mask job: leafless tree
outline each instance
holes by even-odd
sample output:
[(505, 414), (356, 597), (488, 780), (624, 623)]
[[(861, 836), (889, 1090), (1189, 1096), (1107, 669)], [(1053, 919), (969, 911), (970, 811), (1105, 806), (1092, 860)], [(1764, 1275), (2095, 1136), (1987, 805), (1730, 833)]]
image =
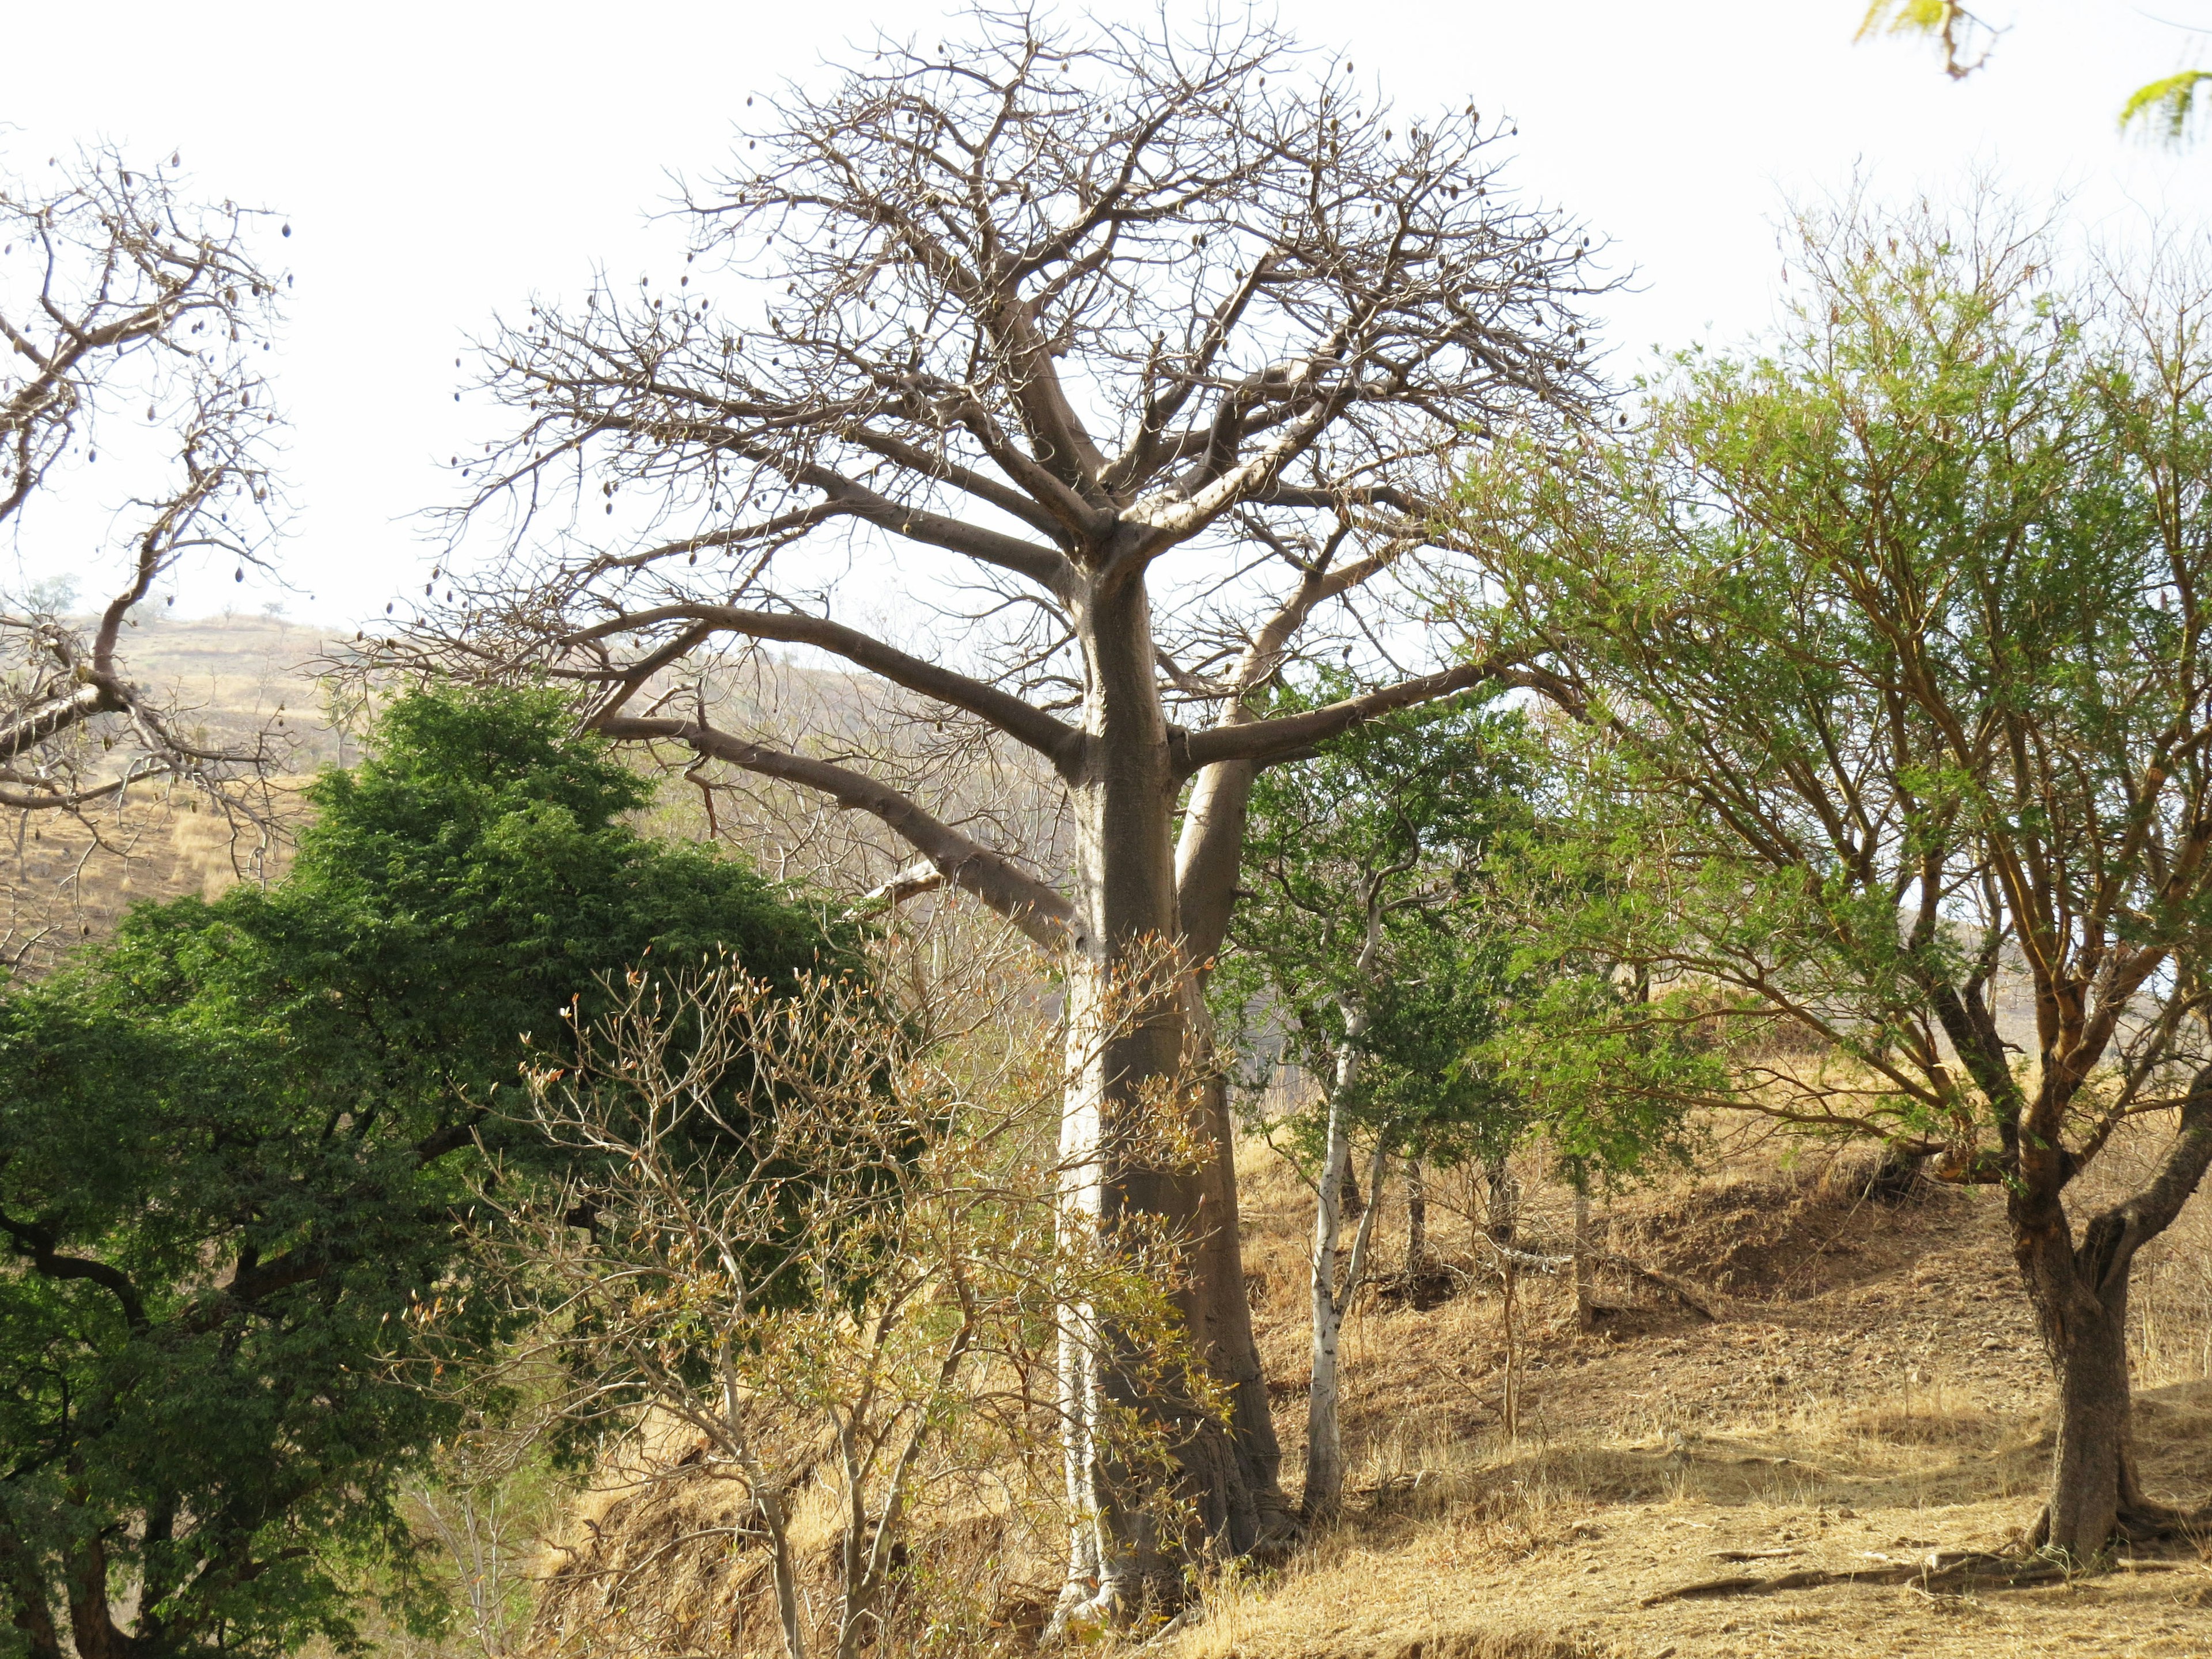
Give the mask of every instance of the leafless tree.
[[(1288, 1519), (1239, 1266), (1229, 1115), (1218, 1087), (1194, 1104), (1218, 1156), (1191, 1177), (1143, 1168), (1120, 1144), (1121, 1116), (1205, 1035), (1197, 986), (1232, 907), (1246, 793), (1254, 773), (1369, 716), (1518, 671), (1504, 660), (1437, 658), (1401, 568), (1451, 554), (1443, 508), (1462, 449), (1500, 428), (1573, 419), (1595, 392), (1575, 302), (1593, 291), (1586, 238), (1500, 187), (1500, 130), (1471, 106), (1420, 118), (1395, 113), (1352, 72), (1256, 22), (1138, 30), (978, 10), (963, 40), (881, 45), (827, 90), (773, 98), (727, 175), (683, 198), (696, 242), (681, 281), (658, 292), (601, 284), (578, 311), (541, 306), (488, 342), (489, 387), (520, 416), (512, 435), (466, 461), (474, 488), (461, 521), (505, 535), (511, 554), (386, 652), (487, 675), (543, 671), (595, 687), (598, 730), (675, 756), (698, 777), (725, 770), (793, 784), (890, 825), (927, 866), (1082, 962), (1080, 999), (1147, 939), (1180, 940), (1193, 972), (1178, 1000), (1102, 1053), (1066, 1112), (1071, 1213), (1110, 1232), (1123, 1216), (1158, 1218), (1199, 1241), (1186, 1316), (1237, 1408), (1226, 1437), (1192, 1416), (1183, 1470), (1208, 1542), (1241, 1551)], [(775, 647), (819, 652), (929, 702), (944, 724), (1028, 750), (1066, 793), (1071, 871), (955, 828), (920, 790), (704, 717), (697, 678), (712, 653)], [(1174, 1581), (1184, 1548), (1101, 1500), (1099, 1528), (1075, 1547), (1069, 1601), (1105, 1614)], [(1266, 718), (1265, 690), (1294, 657), (1326, 651), (1366, 672), (1368, 691), (1297, 718)], [(1106, 1354), (1072, 1343), (1067, 1378), (1081, 1418), (1136, 1401)], [(1078, 1437), (1071, 1478), (1087, 1482), (1096, 1462)]]
[(187, 195), (176, 161), (139, 170), (106, 149), (88, 152), (35, 185), (0, 179), (0, 527), (40, 538), (46, 563), (65, 524), (86, 515), (93, 489), (119, 472), (123, 495), (108, 507), (122, 570), (91, 627), (72, 623), (52, 591), (0, 597), (0, 810), (13, 815), (90, 814), (118, 805), (131, 783), (161, 778), (191, 786), (227, 811), (266, 823), (266, 809), (250, 785), (264, 781), (279, 755), (266, 736), (241, 745), (210, 744), (181, 713), (131, 678), (122, 642), (161, 578), (188, 557), (261, 563), (273, 530), (270, 467), (276, 412), (255, 358), (268, 349), (282, 280), (263, 269), (249, 246), (258, 216), (229, 203), (204, 206)]
[[(764, 1555), (787, 1659), (884, 1649), (916, 1515), (1023, 1508), (1034, 1440), (1053, 1441), (1052, 1311), (1072, 1302), (1113, 1328), (1131, 1367), (1184, 1393), (1194, 1358), (1169, 1296), (1177, 1246), (1158, 1230), (1105, 1249), (1096, 1238), (1054, 1235), (1060, 1182), (1053, 1117), (1064, 1079), (1030, 972), (1008, 972), (1006, 942), (969, 952), (926, 982), (927, 1003), (903, 1005), (895, 948), (872, 979), (817, 978), (779, 993), (725, 966), (667, 985), (636, 975), (613, 1012), (578, 1035), (574, 1057), (532, 1077), (532, 1119), (574, 1162), (572, 1182), (514, 1203), (486, 1188), (505, 1212), (505, 1284), (538, 1335), (513, 1362), (525, 1374), (567, 1379), (547, 1400), (553, 1421), (630, 1433), (672, 1429), (684, 1455), (644, 1458), (630, 1479), (644, 1488), (716, 1483), (738, 1498), (730, 1546)], [(560, 1633), (595, 1650), (665, 1651), (682, 1637), (657, 1626), (646, 1573), (670, 1571), (659, 1554), (641, 1567), (614, 1568), (613, 1618)], [(796, 1516), (809, 1490), (827, 1496), (835, 1512), (836, 1604), (824, 1617), (810, 1609)], [(1086, 1032), (1069, 1026), (1065, 1050), (1079, 1056), (1158, 1000), (1152, 981), (1181, 972), (1169, 946)], [(1114, 1460), (1126, 1468), (1159, 1461), (1158, 1427), (1124, 1419)], [(1169, 1095), (1154, 1095), (1154, 1138), (1168, 1162), (1194, 1154)], [(1048, 1511), (1055, 1480), (1037, 1481)]]

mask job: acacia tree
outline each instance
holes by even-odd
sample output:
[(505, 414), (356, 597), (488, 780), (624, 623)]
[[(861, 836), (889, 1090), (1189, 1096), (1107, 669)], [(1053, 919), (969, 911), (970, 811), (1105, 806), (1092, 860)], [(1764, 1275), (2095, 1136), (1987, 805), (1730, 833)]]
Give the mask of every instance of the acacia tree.
[[(684, 199), (696, 240), (683, 281), (659, 295), (598, 289), (578, 312), (542, 307), (490, 341), (489, 386), (521, 419), (486, 455), (468, 520), (507, 512), (514, 554), (395, 652), (490, 672), (546, 672), (599, 687), (598, 731), (681, 756), (708, 784), (721, 769), (788, 781), (883, 820), (927, 866), (1073, 959), (1077, 997), (1094, 997), (1146, 940), (1181, 940), (1194, 971), (1171, 1000), (1096, 1056), (1065, 1115), (1070, 1222), (1110, 1231), (1139, 1216), (1194, 1240), (1185, 1316), (1235, 1406), (1229, 1435), (1189, 1412), (1183, 1470), (1203, 1534), (1243, 1550), (1280, 1513), (1275, 1446), (1243, 1295), (1225, 1094), (1207, 1087), (1193, 1108), (1216, 1156), (1200, 1175), (1153, 1170), (1121, 1146), (1120, 1125), (1206, 1036), (1196, 984), (1233, 903), (1245, 799), (1255, 770), (1380, 712), (1451, 693), (1505, 672), (1500, 659), (1398, 671), (1385, 651), (1421, 653), (1425, 635), (1401, 629), (1358, 647), (1364, 690), (1322, 708), (1267, 719), (1253, 699), (1294, 653), (1367, 638), (1400, 564), (1436, 549), (1453, 458), (1480, 434), (1575, 412), (1591, 390), (1573, 297), (1590, 292), (1582, 238), (1498, 190), (1498, 130), (1468, 109), (1407, 119), (1264, 26), (1206, 26), (1190, 38), (981, 12), (955, 47), (884, 45), (823, 94), (777, 98), (726, 176)], [(817, 749), (785, 749), (714, 723), (703, 678), (718, 649), (806, 647), (927, 701), (934, 716), (1026, 750), (1066, 792), (1072, 871), (1061, 873), (945, 821), (928, 799)], [(1182, 1540), (1154, 1534), (1078, 1433), (1070, 1472), (1097, 1522), (1075, 1539), (1070, 1584), (1103, 1611), (1174, 1582)], [(1064, 1371), (1079, 1423), (1116, 1405), (1182, 1412), (1133, 1395), (1106, 1351), (1071, 1337)], [(609, 509), (645, 491), (653, 527), (636, 536), (530, 535), (590, 491)], [(914, 649), (867, 623), (890, 597), (940, 639)], [(715, 270), (769, 282), (703, 293)]]
[[(2036, 1540), (2081, 1559), (2183, 1518), (2142, 1492), (2130, 1462), (2125, 1330), (2131, 1261), (2176, 1218), (2212, 1161), (2211, 993), (2203, 975), (2212, 903), (2212, 653), (2206, 649), (2212, 313), (2197, 277), (2130, 290), (2111, 275), (2076, 289), (2053, 282), (2051, 250), (1991, 211), (1964, 224), (1849, 210), (1809, 222), (1801, 258), (1814, 290), (1766, 356), (1686, 356), (1637, 442), (1485, 471), (1470, 504), (1527, 628), (1545, 636), (1590, 738), (1591, 832), (1613, 878), (1557, 913), (1561, 942), (1651, 976), (1650, 1002), (1568, 1021), (1531, 1065), (1605, 1066), (1607, 1086), (1691, 1105), (1734, 1107), (1932, 1159), (1938, 1179), (2002, 1190), (2016, 1260), (2055, 1370), (2060, 1399), (2055, 1464)], [(2077, 1225), (2068, 1189), (2120, 1132), (2164, 1138), (2151, 1178)], [(1708, 1043), (1687, 1062), (1659, 1036), (1729, 1027), (1795, 1032), (1800, 1060), (1759, 1043)], [(2008, 1024), (1999, 994), (2008, 980), (2033, 992), (2033, 1021)]]
[(0, 810), (14, 814), (88, 813), (142, 779), (172, 778), (199, 790), (227, 811), (263, 816), (240, 781), (258, 779), (276, 757), (264, 739), (240, 746), (210, 745), (160, 698), (131, 679), (121, 644), (132, 614), (179, 560), (193, 556), (261, 562), (270, 534), (270, 440), (277, 417), (254, 357), (267, 350), (283, 280), (260, 265), (252, 245), (258, 215), (228, 203), (205, 207), (185, 195), (176, 162), (134, 170), (112, 151), (94, 151), (40, 187), (0, 181), (0, 528), (51, 542), (75, 498), (117, 477), (127, 495), (98, 503), (115, 510), (121, 575), (89, 631), (71, 623), (48, 597), (0, 599)]

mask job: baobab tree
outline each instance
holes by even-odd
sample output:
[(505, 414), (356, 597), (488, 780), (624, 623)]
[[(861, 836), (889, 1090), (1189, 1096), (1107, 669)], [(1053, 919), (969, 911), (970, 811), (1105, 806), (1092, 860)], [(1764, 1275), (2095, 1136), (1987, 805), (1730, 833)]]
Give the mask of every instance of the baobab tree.
[(160, 697), (131, 678), (122, 641), (162, 577), (188, 557), (260, 563), (270, 542), (270, 440), (277, 418), (256, 360), (269, 346), (282, 279), (262, 268), (251, 245), (261, 216), (230, 204), (199, 204), (183, 189), (176, 160), (140, 170), (100, 149), (33, 184), (0, 180), (0, 526), (52, 569), (59, 540), (95, 510), (106, 520), (117, 572), (91, 627), (73, 624), (54, 590), (0, 599), (0, 811), (18, 818), (86, 814), (114, 804), (133, 781), (165, 778), (192, 787), (227, 811), (263, 817), (251, 788), (276, 757), (267, 743), (210, 744)]
[[(1133, 1399), (1110, 1352), (1073, 1318), (1063, 1364), (1077, 1527), (1066, 1608), (1103, 1617), (1169, 1589), (1193, 1544), (1241, 1552), (1288, 1520), (1239, 1267), (1230, 1124), (1219, 1087), (1194, 1087), (1192, 1113), (1218, 1152), (1202, 1176), (1158, 1170), (1120, 1132), (1141, 1100), (1190, 1071), (1207, 1037), (1198, 985), (1232, 908), (1246, 795), (1255, 770), (1369, 717), (1517, 672), (1504, 659), (1433, 658), (1401, 568), (1449, 554), (1443, 507), (1465, 447), (1494, 431), (1574, 419), (1595, 395), (1577, 299), (1593, 291), (1586, 238), (1499, 187), (1499, 127), (1471, 107), (1408, 118), (1268, 27), (1209, 25), (1189, 36), (977, 11), (969, 39), (934, 47), (885, 42), (823, 92), (773, 98), (726, 175), (683, 196), (695, 240), (681, 281), (658, 292), (599, 285), (580, 309), (538, 306), (487, 342), (488, 386), (520, 419), (476, 458), (462, 526), (490, 521), (507, 550), (386, 652), (485, 674), (545, 672), (590, 688), (589, 723), (612, 738), (659, 747), (708, 787), (723, 769), (799, 786), (882, 821), (919, 855), (921, 877), (969, 893), (1071, 961), (1076, 997), (1097, 997), (1133, 954), (1179, 940), (1191, 970), (1173, 1001), (1104, 1047), (1066, 1108), (1069, 1224), (1112, 1231), (1130, 1215), (1190, 1240), (1182, 1310), (1234, 1406), (1228, 1430), (1187, 1402)], [(729, 652), (803, 647), (922, 700), (934, 719), (1024, 751), (1066, 792), (1067, 870), (964, 830), (929, 799), (826, 752), (843, 734), (795, 748), (715, 722), (708, 668)], [(1195, 1522), (1170, 1529), (1092, 1450), (1080, 1425), (1115, 1406), (1186, 1415), (1181, 1492)], [(1264, 718), (1256, 696), (1295, 657), (1322, 651), (1351, 665), (1356, 693), (1292, 716)], [(612, 534), (595, 539), (576, 512), (594, 503)], [(617, 509), (644, 495), (631, 534)]]

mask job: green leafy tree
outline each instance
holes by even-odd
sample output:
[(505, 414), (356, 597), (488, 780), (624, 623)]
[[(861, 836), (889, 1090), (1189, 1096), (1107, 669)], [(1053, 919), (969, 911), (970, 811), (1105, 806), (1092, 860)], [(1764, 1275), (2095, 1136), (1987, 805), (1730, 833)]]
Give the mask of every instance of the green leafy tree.
[(488, 1300), (470, 1297), (463, 1241), (482, 1137), (520, 1175), (550, 1156), (494, 1108), (494, 1089), (516, 1080), (526, 1030), (557, 1055), (569, 1012), (588, 1015), (606, 994), (602, 981), (647, 955), (683, 962), (723, 951), (763, 978), (788, 981), (841, 945), (818, 918), (739, 864), (645, 841), (627, 821), (652, 793), (549, 694), (416, 694), (390, 709), (358, 771), (325, 774), (310, 789), (318, 813), (290, 876), (272, 888), (137, 908), (113, 940), (0, 1000), (0, 1601), (9, 1615), (0, 1655), (110, 1659), (286, 1651), (314, 1637), (349, 1644), (348, 1583), (374, 1559), (406, 1561), (398, 1491), (457, 1417), (450, 1399), (410, 1385), (389, 1362), (410, 1341), (434, 1365), (462, 1365), (503, 1334)]
[[(1286, 1134), (1315, 1177), (1316, 1212), (1310, 1274), (1314, 1340), (1304, 1509), (1309, 1522), (1327, 1517), (1340, 1504), (1345, 1467), (1339, 1427), (1338, 1346), (1344, 1313), (1362, 1278), (1379, 1204), (1362, 1216), (1341, 1284), (1335, 1264), (1344, 1218), (1342, 1194), (1356, 1136), (1370, 1140), (1370, 1195), (1378, 1200), (1389, 1158), (1509, 1145), (1522, 1122), (1516, 1103), (1470, 1055), (1494, 1031), (1506, 986), (1510, 946), (1485, 920), (1485, 867), (1494, 845), (1526, 826), (1529, 750), (1519, 716), (1464, 698), (1389, 714), (1325, 744), (1315, 756), (1263, 772), (1253, 784), (1239, 902), (1212, 987), (1226, 1020), (1272, 1042), (1321, 1083), (1319, 1105), (1268, 1127)], [(1342, 694), (1326, 678), (1308, 695), (1284, 694), (1278, 713), (1291, 714)]]
[[(1642, 430), (1616, 445), (1504, 454), (1474, 477), (1466, 528), (1491, 547), (1496, 580), (1482, 621), (1541, 643), (1587, 738), (1588, 836), (1613, 872), (1552, 919), (1559, 947), (1629, 965), (1663, 993), (1656, 1009), (1595, 1006), (1526, 1061), (1607, 1069), (1613, 1087), (1681, 1105), (1753, 1111), (1827, 1135), (1870, 1137), (2003, 1198), (2015, 1256), (2057, 1375), (2059, 1431), (2039, 1540), (2076, 1559), (2186, 1519), (2142, 1494), (2131, 1462), (2125, 1334), (2131, 1261), (2176, 1218), (2212, 1161), (2212, 1075), (2204, 963), (2212, 943), (2212, 658), (2205, 633), (2212, 546), (2212, 295), (2188, 275), (2062, 286), (2049, 247), (1988, 209), (1969, 224), (1850, 211), (1808, 223), (1802, 258), (1815, 291), (1764, 352), (1683, 356)], [(2077, 1221), (2069, 1189), (2120, 1133), (2153, 1153), (2147, 1182)], [(1710, 1034), (1702, 1065), (1683, 1068), (1647, 1041), (1659, 1024)], [(2025, 991), (2029, 1018), (2006, 1017), (2005, 985)]]

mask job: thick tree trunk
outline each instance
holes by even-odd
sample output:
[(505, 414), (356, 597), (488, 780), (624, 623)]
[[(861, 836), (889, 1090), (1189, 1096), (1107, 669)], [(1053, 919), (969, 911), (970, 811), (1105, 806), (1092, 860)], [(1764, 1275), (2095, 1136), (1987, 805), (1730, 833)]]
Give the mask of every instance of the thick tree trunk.
[(1212, 1149), (1194, 1246), (1193, 1336), (1212, 1378), (1228, 1392), (1230, 1450), (1235, 1464), (1218, 1490), (1217, 1508), (1200, 1517), (1218, 1551), (1233, 1555), (1287, 1546), (1296, 1533), (1296, 1521), (1281, 1489), (1281, 1455), (1253, 1327), (1242, 1258), (1233, 1123), (1225, 1076), (1212, 1061), (1212, 1024), (1194, 976), (1192, 1024), (1205, 1038), (1191, 1045), (1204, 1073), (1199, 1104), (1206, 1144)]
[(2083, 1318), (2065, 1331), (2066, 1345), (2057, 1357), (2059, 1396), (2058, 1425), (2043, 1541), (2079, 1560), (2101, 1553), (2120, 1528), (2125, 1466), (2130, 1451), (2131, 1400), (2125, 1345), (2124, 1289), (2117, 1308)]
[(2212, 1066), (2194, 1080), (2174, 1138), (2157, 1173), (2140, 1192), (2092, 1219), (2075, 1246), (2062, 1201), (2064, 1168), (2052, 1160), (2022, 1158), (2024, 1179), (2007, 1197), (2015, 1253), (2056, 1373), (2059, 1398), (2053, 1465), (2045, 1509), (2032, 1535), (2034, 1543), (2084, 1562), (2103, 1553), (2116, 1539), (2157, 1536), (2191, 1516), (2148, 1500), (2141, 1491), (2132, 1461), (2130, 1384), (2126, 1352), (2128, 1298), (2133, 1260), (2142, 1246), (2169, 1227), (2212, 1162)]
[(1178, 918), (1192, 969), (1188, 1006), (1195, 1063), (1204, 1079), (1201, 1103), (1205, 1133), (1214, 1151), (1195, 1289), (1200, 1322), (1194, 1333), (1210, 1371), (1230, 1395), (1231, 1444), (1237, 1470), (1218, 1540), (1229, 1553), (1277, 1552), (1296, 1541), (1298, 1524), (1281, 1487), (1281, 1454), (1253, 1328), (1242, 1260), (1234, 1130), (1226, 1075), (1215, 1057), (1213, 1025), (1205, 1002), (1205, 981), (1224, 943), (1235, 904), (1255, 766), (1238, 761), (1205, 767), (1192, 785), (1176, 848), (1176, 876)]
[[(1263, 1399), (1247, 1315), (1226, 1308), (1228, 1296), (1243, 1297), (1225, 1103), (1212, 1103), (1188, 1039), (1205, 1037), (1182, 946), (1171, 819), (1176, 783), (1156, 688), (1148, 611), (1141, 581), (1091, 593), (1078, 618), (1088, 671), (1084, 769), (1067, 779), (1074, 809), (1079, 937), (1070, 997), (1080, 1063), (1062, 1119), (1063, 1222), (1110, 1240), (1127, 1231), (1163, 1227), (1190, 1246), (1190, 1269), (1175, 1300), (1202, 1356), (1248, 1369), (1245, 1387)], [(1068, 1576), (1057, 1621), (1118, 1623), (1181, 1598), (1185, 1562), (1207, 1547), (1249, 1547), (1259, 1524), (1249, 1468), (1218, 1420), (1188, 1401), (1162, 1398), (1153, 1380), (1133, 1376), (1116, 1336), (1080, 1308), (1064, 1310), (1060, 1340), (1068, 1483), (1075, 1514)], [(1100, 1425), (1122, 1412), (1156, 1427), (1179, 1462), (1178, 1490), (1164, 1492), (1112, 1454)], [(1151, 1118), (1170, 1082), (1213, 1156), (1195, 1170), (1164, 1159)], [(1132, 977), (1150, 980), (1157, 992), (1136, 1006), (1129, 999)], [(1190, 1534), (1166, 1522), (1178, 1500), (1194, 1523)]]

